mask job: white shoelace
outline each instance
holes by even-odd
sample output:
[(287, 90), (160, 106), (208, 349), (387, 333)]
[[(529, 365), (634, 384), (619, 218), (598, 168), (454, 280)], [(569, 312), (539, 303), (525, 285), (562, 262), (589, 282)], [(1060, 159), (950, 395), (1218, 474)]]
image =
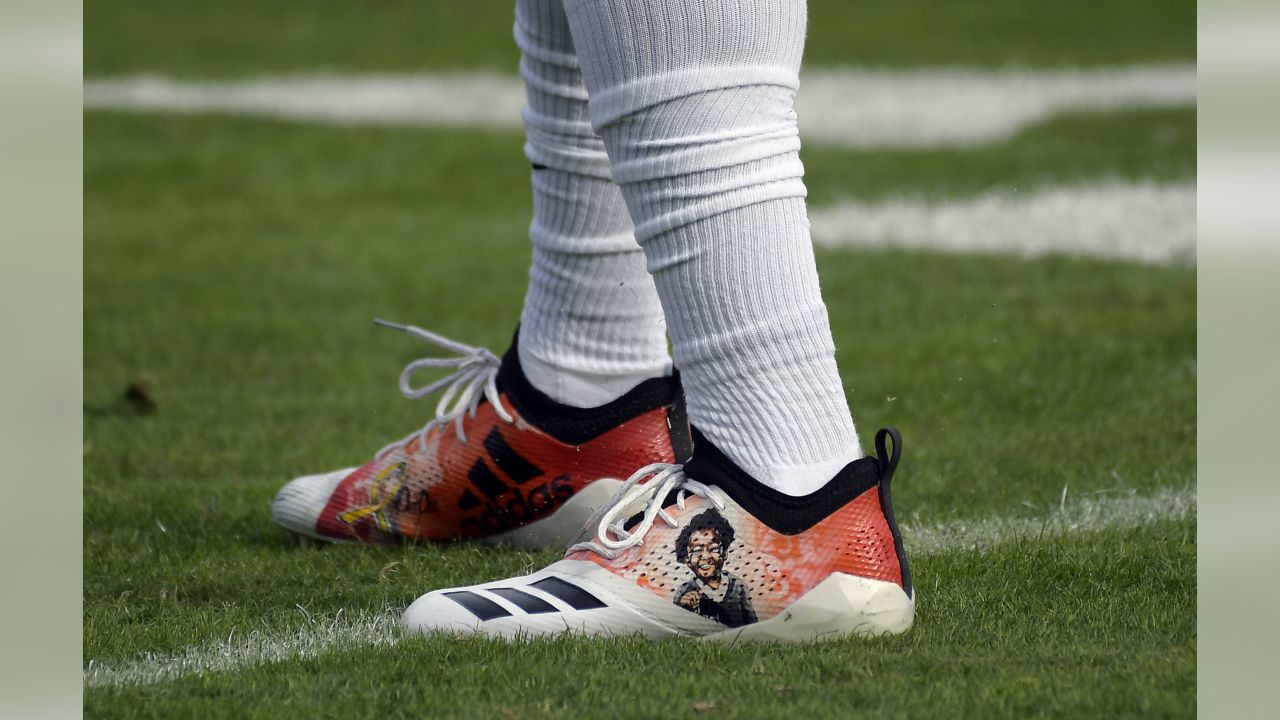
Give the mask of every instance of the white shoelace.
[[(612, 560), (626, 550), (644, 543), (644, 537), (659, 518), (673, 528), (679, 524), (663, 507), (664, 501), (672, 491), (676, 491), (676, 506), (683, 511), (685, 506), (687, 496), (699, 496), (708, 499), (718, 510), (723, 511), (726, 503), (722, 491), (687, 477), (681, 464), (656, 463), (644, 467), (634, 473), (596, 513), (587, 524), (587, 528), (595, 527), (595, 538), (571, 545), (567, 551), (588, 550)], [(629, 531), (623, 526), (627, 518), (622, 516), (631, 506), (647, 495), (651, 495), (640, 522)]]
[[(467, 442), (463, 426), (466, 416), (474, 419), (481, 400), (487, 399), (501, 419), (511, 424), (515, 420), (500, 403), (496, 380), (502, 361), (487, 349), (469, 346), (415, 326), (398, 324), (375, 318), (376, 325), (399, 330), (458, 355), (444, 358), (426, 357), (414, 360), (405, 367), (399, 379), (400, 392), (408, 399), (419, 399), (447, 387), (436, 408), (436, 417), (421, 428), (379, 450), (375, 457), (380, 457), (389, 450), (406, 445), (415, 437), (419, 437), (419, 447), (425, 447), (428, 433), (432, 427), (453, 422), (459, 442)], [(453, 373), (419, 388), (413, 387), (411, 380), (414, 373), (423, 368), (457, 368)]]

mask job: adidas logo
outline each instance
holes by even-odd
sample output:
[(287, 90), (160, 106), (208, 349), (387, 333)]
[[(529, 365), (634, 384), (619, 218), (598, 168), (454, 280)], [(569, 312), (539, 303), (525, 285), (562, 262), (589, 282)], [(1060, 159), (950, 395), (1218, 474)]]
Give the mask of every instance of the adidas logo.
[[(527, 614), (563, 612), (542, 597), (517, 588), (487, 588), (481, 590), (444, 592), (445, 596), (457, 603), (482, 621), (511, 616), (513, 612), (481, 593), (489, 593), (507, 601)], [(571, 583), (556, 577), (548, 577), (527, 586), (562, 601), (574, 610), (589, 610), (607, 607), (605, 603), (589, 592)]]

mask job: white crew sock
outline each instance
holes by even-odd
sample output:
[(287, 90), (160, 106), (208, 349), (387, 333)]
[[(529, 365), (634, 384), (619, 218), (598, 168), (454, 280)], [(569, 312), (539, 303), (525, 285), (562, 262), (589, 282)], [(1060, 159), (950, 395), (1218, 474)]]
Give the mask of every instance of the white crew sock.
[(603, 137), (661, 298), (694, 425), (745, 470), (764, 483), (794, 496), (816, 490), (861, 453), (836, 366), (827, 312), (821, 296), (807, 221), (794, 102), (806, 23), (805, 0), (565, 0), (568, 15), (590, 99), (590, 117), (595, 131)]
[(616, 399), (644, 380), (672, 372), (661, 305), (619, 189), (611, 180), (609, 161), (602, 140), (590, 130), (586, 95), (561, 0), (518, 0), (515, 36), (523, 54), (520, 69), (528, 93), (524, 116), (527, 134), (526, 155), (533, 164), (534, 216), (530, 232), (534, 252), (518, 340), (518, 352), (524, 372), (534, 386), (560, 403), (591, 408)]

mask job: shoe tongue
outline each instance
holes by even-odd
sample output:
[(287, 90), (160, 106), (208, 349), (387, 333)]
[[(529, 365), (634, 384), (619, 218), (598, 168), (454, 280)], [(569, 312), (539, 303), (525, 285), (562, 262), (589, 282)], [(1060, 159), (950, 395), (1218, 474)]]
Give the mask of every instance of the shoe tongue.
[[(623, 528), (629, 532), (643, 520), (645, 510), (641, 510), (629, 517), (623, 524)], [(662, 501), (661, 508), (666, 509), (677, 504), (678, 488), (670, 491)]]

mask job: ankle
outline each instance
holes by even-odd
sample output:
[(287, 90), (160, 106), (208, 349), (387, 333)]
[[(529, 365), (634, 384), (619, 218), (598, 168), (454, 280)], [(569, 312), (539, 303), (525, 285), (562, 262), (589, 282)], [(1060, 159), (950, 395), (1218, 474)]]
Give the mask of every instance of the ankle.
[[(691, 446), (684, 406), (684, 398), (678, 373), (642, 378), (616, 398), (590, 407), (582, 407), (562, 402), (535, 385), (529, 376), (520, 352), (518, 339), (513, 339), (513, 344), (503, 357), (497, 380), (499, 389), (522, 417), (536, 428), (567, 444), (579, 445), (634, 419), (660, 410), (656, 416), (670, 431), (677, 459), (687, 457)], [(670, 425), (678, 417), (677, 427)]]
[(599, 407), (624, 396), (638, 385), (651, 378), (671, 376), (671, 365), (669, 361), (662, 365), (643, 368), (614, 368), (607, 371), (578, 367), (567, 367), (563, 364), (548, 362), (523, 349), (519, 349), (519, 363), (525, 377), (530, 385), (559, 404), (586, 409)]
[[(823, 460), (807, 464), (783, 464), (756, 466), (739, 464), (743, 470), (759, 483), (791, 496), (797, 497), (810, 495), (827, 485), (846, 466), (862, 457), (862, 453), (855, 447), (852, 447), (842, 454)], [(732, 450), (726, 450), (726, 455), (733, 459)]]

